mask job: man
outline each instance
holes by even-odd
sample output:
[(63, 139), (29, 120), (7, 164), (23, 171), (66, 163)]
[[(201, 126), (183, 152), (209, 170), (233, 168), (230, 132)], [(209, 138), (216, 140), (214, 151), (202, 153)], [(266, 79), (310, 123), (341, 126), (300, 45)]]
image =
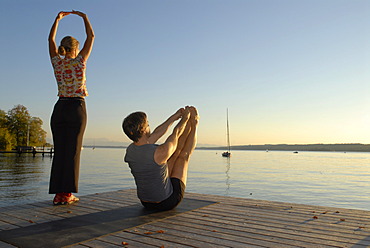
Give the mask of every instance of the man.
[[(124, 119), (122, 126), (125, 134), (134, 142), (128, 146), (124, 160), (128, 163), (135, 180), (137, 187), (137, 194), (144, 207), (149, 209), (168, 210), (175, 208), (180, 203), (183, 198), (186, 185), (189, 159), (196, 145), (196, 134), (199, 117), (196, 108), (188, 106), (184, 108), (181, 108), (160, 125), (151, 133), (146, 114), (142, 112), (136, 112), (131, 114)], [(164, 143), (160, 145), (155, 144), (168, 130), (173, 123), (180, 118), (180, 120)]]

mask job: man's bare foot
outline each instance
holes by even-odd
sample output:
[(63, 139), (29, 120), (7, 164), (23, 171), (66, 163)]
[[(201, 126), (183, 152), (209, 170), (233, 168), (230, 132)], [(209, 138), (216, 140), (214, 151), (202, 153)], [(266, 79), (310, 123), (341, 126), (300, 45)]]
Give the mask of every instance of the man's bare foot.
[(186, 106), (183, 111), (182, 114), (182, 119), (184, 119), (188, 120), (190, 117), (190, 107), (188, 106)]
[(194, 106), (191, 106), (190, 109), (190, 119), (192, 122), (197, 124), (200, 118), (197, 110)]

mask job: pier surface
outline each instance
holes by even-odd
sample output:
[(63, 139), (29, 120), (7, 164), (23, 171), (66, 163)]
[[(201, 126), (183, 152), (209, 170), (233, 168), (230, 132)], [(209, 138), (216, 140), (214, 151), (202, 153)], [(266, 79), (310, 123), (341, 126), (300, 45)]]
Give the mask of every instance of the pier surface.
[(0, 248), (25, 247), (74, 247), (78, 248), (97, 247), (222, 247), (370, 247), (370, 211), (356, 210), (257, 200), (192, 193), (186, 193), (184, 201), (175, 209), (167, 212), (157, 212), (144, 210), (136, 196), (136, 190), (129, 189), (117, 191), (81, 196), (79, 203), (67, 206), (52, 206), (50, 201), (21, 205), (0, 208)]

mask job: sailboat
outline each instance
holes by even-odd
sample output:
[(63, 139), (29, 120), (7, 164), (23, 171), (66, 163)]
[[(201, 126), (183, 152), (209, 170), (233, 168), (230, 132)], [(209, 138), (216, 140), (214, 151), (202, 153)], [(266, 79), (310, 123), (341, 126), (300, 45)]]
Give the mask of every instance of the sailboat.
[(229, 130), (228, 112), (228, 108), (227, 111), (227, 148), (228, 150), (222, 153), (222, 156), (225, 157), (231, 157), (230, 146)]

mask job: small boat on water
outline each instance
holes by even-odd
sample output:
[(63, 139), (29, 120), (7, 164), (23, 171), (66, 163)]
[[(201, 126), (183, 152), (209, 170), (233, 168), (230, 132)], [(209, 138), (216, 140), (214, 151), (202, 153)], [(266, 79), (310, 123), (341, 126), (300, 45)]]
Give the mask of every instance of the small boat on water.
[(225, 157), (230, 157), (231, 155), (231, 153), (227, 151), (226, 151), (222, 153), (222, 156)]
[(222, 156), (225, 157), (231, 157), (230, 146), (229, 130), (228, 112), (228, 108), (227, 111), (227, 148), (228, 150), (222, 153)]

